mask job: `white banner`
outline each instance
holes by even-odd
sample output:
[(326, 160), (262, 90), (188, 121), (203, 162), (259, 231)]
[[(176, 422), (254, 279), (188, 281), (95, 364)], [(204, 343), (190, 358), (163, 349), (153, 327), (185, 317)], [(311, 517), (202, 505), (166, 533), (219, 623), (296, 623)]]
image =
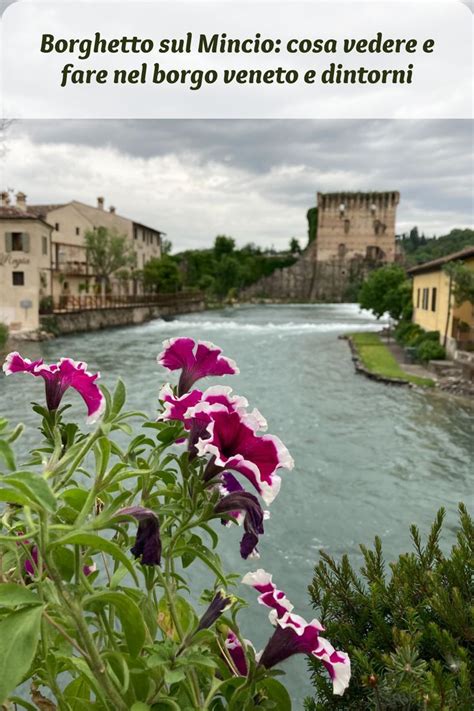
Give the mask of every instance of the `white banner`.
[(17, 118), (470, 118), (472, 114), (472, 14), (465, 5), (455, 2), (313, 2), (132, 2), (17, 2), (9, 6), (2, 17), (3, 116)]

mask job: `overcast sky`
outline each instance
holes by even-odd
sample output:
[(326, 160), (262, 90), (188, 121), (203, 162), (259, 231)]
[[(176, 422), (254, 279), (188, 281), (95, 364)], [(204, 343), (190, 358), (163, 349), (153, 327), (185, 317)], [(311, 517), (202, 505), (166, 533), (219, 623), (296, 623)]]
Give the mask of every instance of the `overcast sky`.
[(473, 226), (473, 155), (472, 122), (459, 120), (421, 121), (297, 121), (199, 120), (189, 121), (69, 121), (19, 121), (8, 130), (3, 182), (7, 187), (27, 193), (30, 204), (64, 202), (74, 199), (95, 205), (97, 195), (105, 195), (106, 206), (115, 205), (119, 213), (167, 232), (175, 251), (210, 246), (216, 234), (229, 234), (241, 245), (249, 242), (285, 249), (291, 236), (306, 241), (306, 210), (315, 204), (317, 191), (400, 190), (401, 196), (397, 220), (397, 232), (407, 231), (415, 224), (427, 235), (444, 234), (454, 227)]

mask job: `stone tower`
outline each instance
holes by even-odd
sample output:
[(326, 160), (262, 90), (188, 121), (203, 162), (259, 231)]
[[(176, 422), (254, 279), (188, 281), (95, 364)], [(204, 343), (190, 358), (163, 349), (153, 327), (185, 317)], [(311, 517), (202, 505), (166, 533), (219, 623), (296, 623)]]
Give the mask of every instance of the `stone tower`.
[(373, 192), (367, 193), (355, 192), (317, 193), (318, 221), (316, 247), (316, 262), (325, 262), (335, 260), (348, 260), (360, 258), (378, 262), (393, 262), (395, 258), (395, 225), (396, 209), (400, 197), (399, 192)]

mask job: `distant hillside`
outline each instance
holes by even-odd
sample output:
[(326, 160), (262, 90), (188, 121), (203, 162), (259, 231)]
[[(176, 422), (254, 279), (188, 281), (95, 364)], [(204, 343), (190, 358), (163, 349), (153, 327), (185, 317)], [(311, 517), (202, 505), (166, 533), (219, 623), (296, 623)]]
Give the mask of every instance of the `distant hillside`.
[(436, 238), (426, 238), (422, 233), (421, 237), (416, 227), (411, 230), (409, 234), (403, 234), (397, 238), (402, 247), (406, 257), (407, 264), (410, 266), (433, 260), (461, 250), (468, 246), (474, 246), (474, 230), (470, 229), (453, 229), (449, 234)]

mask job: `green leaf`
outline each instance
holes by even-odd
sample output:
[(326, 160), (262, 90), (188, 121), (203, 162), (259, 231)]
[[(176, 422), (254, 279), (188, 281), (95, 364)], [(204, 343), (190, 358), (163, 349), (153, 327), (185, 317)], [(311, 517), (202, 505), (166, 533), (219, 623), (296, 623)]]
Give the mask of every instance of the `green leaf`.
[(71, 533), (55, 541), (52, 545), (57, 546), (62, 545), (75, 544), (87, 546), (92, 549), (102, 551), (106, 553), (123, 564), (138, 585), (138, 579), (133, 564), (127, 556), (118, 545), (93, 533), (83, 532), (77, 533)]
[(279, 711), (291, 711), (291, 699), (285, 687), (277, 679), (271, 678), (265, 680), (260, 684), (257, 685), (257, 690), (262, 691), (267, 698), (275, 703), (275, 708)]
[(5, 440), (0, 440), (0, 457), (4, 459), (7, 468), (14, 471), (16, 467), (15, 462), (14, 454), (12, 449), (9, 445)]
[(126, 398), (126, 389), (123, 381), (119, 378), (115, 389), (113, 394), (111, 410), (110, 414), (113, 419), (121, 410), (125, 402)]
[(24, 506), (30, 506), (30, 501), (28, 497), (17, 491), (11, 489), (5, 488), (0, 488), (0, 501), (3, 501), (7, 503), (11, 503)]
[(177, 558), (185, 554), (191, 555), (193, 554), (201, 559), (212, 571), (221, 582), (225, 585), (227, 585), (227, 581), (221, 569), (220, 558), (215, 554), (204, 546), (200, 546), (196, 545), (192, 546), (188, 545), (183, 545), (185, 546), (176, 547), (174, 554)]
[(140, 610), (130, 597), (120, 592), (108, 591), (104, 591), (87, 596), (84, 600), (84, 606), (93, 608), (103, 603), (110, 604), (115, 607), (122, 626), (123, 632), (130, 652), (132, 656), (137, 656), (140, 652), (144, 644), (146, 635), (146, 630)]
[(10, 693), (17, 687), (29, 670), (35, 656), (40, 630), (42, 607), (37, 606), (28, 609), (12, 612), (0, 622), (0, 703), (4, 702)]
[(21, 492), (29, 498), (31, 504), (41, 507), (52, 513), (55, 511), (57, 503), (56, 499), (45, 479), (35, 473), (26, 471), (21, 471), (11, 475), (4, 476), (1, 481), (11, 487)]
[(0, 608), (15, 608), (13, 607), (28, 605), (28, 606), (41, 605), (42, 602), (38, 595), (27, 588), (21, 585), (14, 583), (0, 583)]
[(136, 702), (131, 706), (130, 711), (150, 711), (151, 707), (149, 705), (142, 702)]

